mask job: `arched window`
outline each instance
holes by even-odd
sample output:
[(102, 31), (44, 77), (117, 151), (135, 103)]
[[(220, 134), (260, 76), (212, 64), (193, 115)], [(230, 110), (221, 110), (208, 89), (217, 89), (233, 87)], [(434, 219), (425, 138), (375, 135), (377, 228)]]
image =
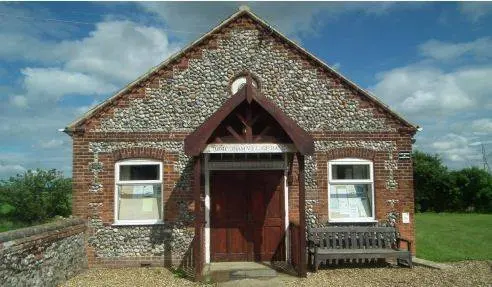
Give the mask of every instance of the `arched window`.
[(117, 162), (115, 166), (115, 224), (152, 224), (161, 223), (163, 219), (162, 192), (163, 183), (162, 176), (162, 162), (158, 161), (141, 159), (132, 159)]
[(328, 188), (329, 218), (329, 222), (370, 222), (375, 220), (374, 213), (374, 190), (373, 163), (367, 160), (348, 158), (329, 161), (328, 168), (328, 179), (329, 183)]
[[(236, 78), (235, 78), (231, 85), (231, 94), (233, 94), (233, 95), (239, 91), (246, 83), (247, 81), (247, 77), (245, 76), (240, 76)], [(252, 84), (255, 88), (259, 88), (255, 79), (252, 79)]]

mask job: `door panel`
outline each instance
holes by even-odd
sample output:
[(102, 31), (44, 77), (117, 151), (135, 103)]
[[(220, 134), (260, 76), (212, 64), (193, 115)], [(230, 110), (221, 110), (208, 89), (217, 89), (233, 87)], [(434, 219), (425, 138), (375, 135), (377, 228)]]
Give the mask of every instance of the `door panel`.
[(256, 261), (285, 260), (284, 225), (283, 171), (218, 171), (210, 173), (211, 209), (211, 261), (239, 261), (252, 260)]
[(256, 261), (285, 260), (284, 233), (284, 225), (283, 178), (283, 171), (255, 171), (250, 174), (259, 180), (251, 181), (252, 185), (250, 189), (252, 206), (251, 207), (254, 213), (252, 225), (254, 226), (254, 257)]
[(236, 183), (240, 182), (244, 175), (239, 173), (213, 173), (210, 180), (211, 200), (211, 210), (210, 214), (211, 220), (211, 257), (212, 261), (242, 261), (247, 260), (249, 255), (248, 238), (249, 233), (247, 224), (247, 205), (244, 204), (247, 199), (247, 195), (245, 189)]

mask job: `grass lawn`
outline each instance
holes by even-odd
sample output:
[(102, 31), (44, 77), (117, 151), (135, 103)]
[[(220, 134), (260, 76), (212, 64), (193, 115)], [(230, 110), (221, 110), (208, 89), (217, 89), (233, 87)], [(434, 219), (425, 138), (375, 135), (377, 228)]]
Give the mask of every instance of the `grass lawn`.
[(481, 260), (492, 260), (492, 214), (465, 214), (443, 213), (421, 213), (416, 215), (416, 233), (417, 257), (440, 262), (466, 260), (470, 259)]

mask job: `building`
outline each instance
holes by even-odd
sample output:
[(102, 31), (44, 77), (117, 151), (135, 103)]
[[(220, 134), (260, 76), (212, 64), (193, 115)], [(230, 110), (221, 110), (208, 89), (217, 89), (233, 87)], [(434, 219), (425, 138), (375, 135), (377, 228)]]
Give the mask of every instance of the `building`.
[(258, 261), (271, 260), (291, 262), (302, 277), (305, 272), (305, 258), (299, 255), (305, 248), (305, 227), (332, 224), (395, 224), (403, 236), (414, 240), (414, 196), (411, 158), (412, 138), (418, 129), (372, 96), (274, 29), (247, 9), (241, 9), (208, 33), (66, 127), (65, 132), (73, 137), (73, 214), (87, 219), (89, 228), (87, 243), (90, 266), (164, 265), (171, 264), (200, 274), (204, 263), (218, 261)]

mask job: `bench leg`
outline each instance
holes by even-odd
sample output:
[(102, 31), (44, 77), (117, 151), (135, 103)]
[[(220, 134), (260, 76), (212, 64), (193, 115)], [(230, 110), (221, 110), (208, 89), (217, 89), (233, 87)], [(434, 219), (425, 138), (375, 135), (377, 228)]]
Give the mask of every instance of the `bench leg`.
[(313, 255), (312, 253), (308, 251), (308, 266), (312, 271), (313, 265)]
[[(402, 257), (398, 257), (397, 260), (397, 264), (400, 265), (404, 265), (410, 268), (413, 268), (413, 266), (411, 254), (406, 257), (400, 258)], [(401, 264), (404, 262), (406, 264)]]
[(314, 254), (314, 272), (317, 272), (318, 270), (318, 266), (319, 264), (318, 259), (316, 254)]

